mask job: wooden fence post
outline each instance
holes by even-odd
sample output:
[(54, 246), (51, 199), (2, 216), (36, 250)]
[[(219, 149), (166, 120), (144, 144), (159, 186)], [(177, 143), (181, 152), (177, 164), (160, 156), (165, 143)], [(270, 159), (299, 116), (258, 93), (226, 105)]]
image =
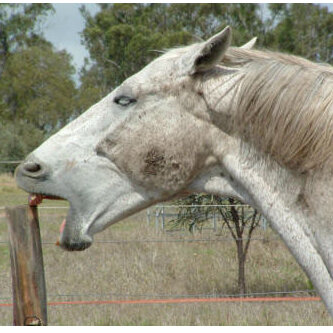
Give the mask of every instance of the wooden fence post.
[(6, 212), (8, 219), (9, 239), (11, 263), (12, 275), (13, 301), (13, 325), (30, 325), (34, 326), (47, 325), (47, 306), (45, 280), (40, 233), (38, 217), (37, 206), (18, 206), (16, 207), (6, 208)]

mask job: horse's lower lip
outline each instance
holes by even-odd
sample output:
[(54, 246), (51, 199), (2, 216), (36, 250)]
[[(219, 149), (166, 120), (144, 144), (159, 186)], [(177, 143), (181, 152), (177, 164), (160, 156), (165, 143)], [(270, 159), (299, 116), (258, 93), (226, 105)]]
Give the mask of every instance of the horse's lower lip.
[(77, 241), (77, 242), (69, 240), (65, 239), (67, 240), (65, 240), (61, 242), (59, 240), (59, 246), (65, 250), (68, 251), (82, 251), (90, 247), (92, 243), (92, 239), (91, 241), (90, 239)]
[(82, 251), (86, 249), (91, 246), (92, 242), (92, 236), (91, 238), (88, 234), (80, 235), (78, 238), (77, 236), (73, 237), (67, 237), (69, 236), (64, 233), (65, 226), (66, 228), (67, 219), (68, 218), (64, 219), (60, 227), (60, 237), (58, 241), (57, 240), (57, 245), (67, 251)]

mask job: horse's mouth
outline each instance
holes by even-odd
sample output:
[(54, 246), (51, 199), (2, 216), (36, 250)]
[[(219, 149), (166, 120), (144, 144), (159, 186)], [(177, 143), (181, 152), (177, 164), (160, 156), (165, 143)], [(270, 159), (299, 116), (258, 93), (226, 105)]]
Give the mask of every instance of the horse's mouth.
[(67, 200), (63, 198), (62, 197), (53, 195), (45, 194), (34, 193), (29, 195), (29, 205), (32, 206), (36, 206), (40, 204), (44, 199), (55, 200)]
[(62, 197), (48, 194), (29, 194), (29, 206), (36, 206), (42, 203), (42, 201), (46, 199), (49, 200), (65, 200), (69, 202), (70, 208), (66, 218), (62, 222), (59, 228), (59, 237), (55, 244), (55, 245), (59, 246), (65, 250), (70, 251), (81, 251), (87, 249), (92, 243), (92, 239), (89, 235), (84, 235), (80, 237), (76, 236), (75, 238), (71, 237), (69, 231), (66, 227), (69, 223), (67, 222), (73, 219), (73, 215), (72, 211), (73, 211), (70, 201)]

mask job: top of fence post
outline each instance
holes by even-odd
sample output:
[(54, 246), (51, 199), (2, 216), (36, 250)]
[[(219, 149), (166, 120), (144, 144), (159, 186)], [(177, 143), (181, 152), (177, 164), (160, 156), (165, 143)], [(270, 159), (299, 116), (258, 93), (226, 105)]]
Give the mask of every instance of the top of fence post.
[(9, 240), (12, 275), (13, 299), (13, 325), (47, 325), (47, 307), (45, 282), (43, 261), (37, 206), (18, 206), (16, 207), (6, 208), (6, 212), (8, 220)]

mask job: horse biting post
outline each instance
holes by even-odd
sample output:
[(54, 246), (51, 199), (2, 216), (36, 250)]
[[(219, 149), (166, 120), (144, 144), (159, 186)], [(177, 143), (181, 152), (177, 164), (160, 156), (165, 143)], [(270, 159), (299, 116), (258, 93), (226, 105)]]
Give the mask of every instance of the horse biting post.
[(29, 205), (6, 208), (6, 212), (8, 219), (9, 239), (12, 276), (13, 300), (13, 325), (19, 325), (38, 326), (47, 325), (47, 311), (46, 292), (43, 261), (37, 205), (32, 198), (29, 198)]

